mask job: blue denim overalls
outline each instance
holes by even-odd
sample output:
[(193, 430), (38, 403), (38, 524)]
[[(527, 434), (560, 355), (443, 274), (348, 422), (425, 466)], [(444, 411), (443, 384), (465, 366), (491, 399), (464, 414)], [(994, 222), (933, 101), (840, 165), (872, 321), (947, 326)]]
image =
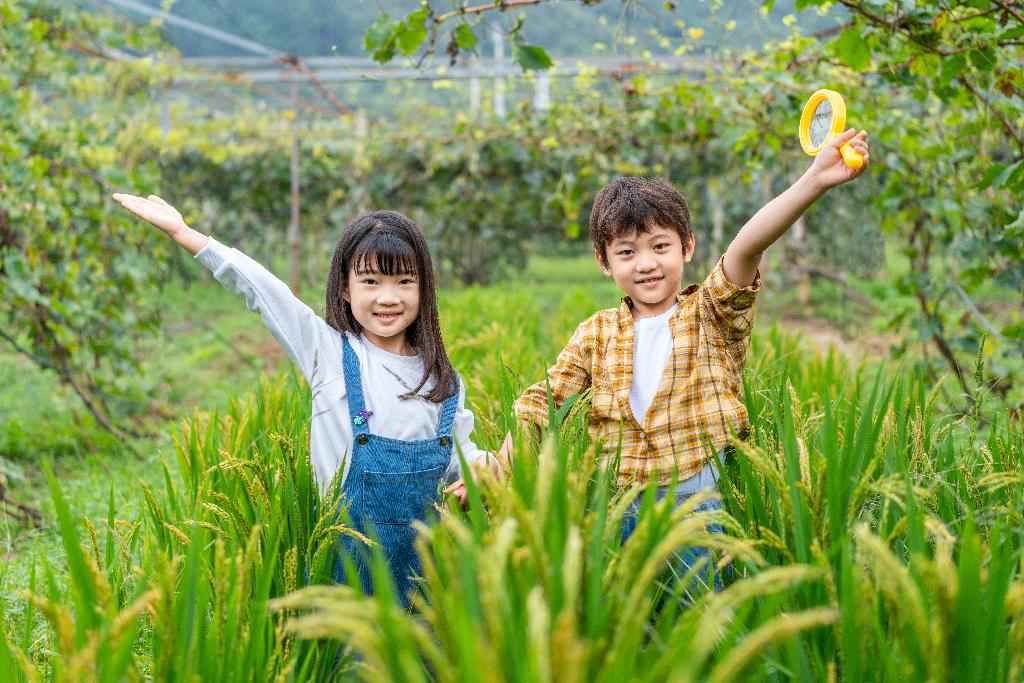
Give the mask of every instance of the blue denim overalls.
[[(350, 465), (342, 490), (342, 505), (348, 504), (350, 523), (357, 531), (376, 540), (389, 560), (393, 578), (404, 605), (408, 605), (408, 594), (412, 586), (411, 576), (419, 573), (420, 566), (414, 548), (415, 531), (411, 525), (414, 520), (426, 520), (435, 503), (440, 502), (439, 485), (451, 461), (453, 439), (451, 433), (458, 400), (458, 391), (443, 402), (437, 432), (433, 438), (411, 441), (404, 441), (370, 434), (358, 360), (347, 339), (343, 338), (343, 369), (353, 436)], [(358, 570), (363, 590), (368, 594), (373, 592), (368, 550), (365, 544), (349, 536), (341, 536), (340, 543), (342, 555), (336, 564), (334, 579), (339, 583), (345, 583), (344, 555), (351, 555)], [(388, 419), (383, 414), (375, 419)]]

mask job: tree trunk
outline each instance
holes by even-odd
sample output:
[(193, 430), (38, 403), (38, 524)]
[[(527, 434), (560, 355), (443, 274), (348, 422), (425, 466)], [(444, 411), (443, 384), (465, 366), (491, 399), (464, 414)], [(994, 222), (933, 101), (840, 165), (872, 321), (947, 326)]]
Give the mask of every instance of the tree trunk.
[[(805, 216), (801, 215), (794, 224), (791, 231), (791, 241), (794, 249), (797, 253), (797, 259), (802, 262), (806, 247), (806, 223)], [(797, 295), (798, 303), (803, 307), (809, 303), (810, 295), (810, 273), (806, 270), (800, 274), (797, 286)]]

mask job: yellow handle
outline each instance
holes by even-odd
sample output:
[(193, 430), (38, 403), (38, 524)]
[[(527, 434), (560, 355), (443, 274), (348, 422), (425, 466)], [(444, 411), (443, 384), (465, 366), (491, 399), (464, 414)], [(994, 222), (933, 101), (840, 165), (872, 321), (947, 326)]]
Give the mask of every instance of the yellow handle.
[(853, 170), (859, 170), (863, 165), (863, 157), (851, 147), (847, 144), (843, 144), (840, 149), (840, 152), (847, 166)]

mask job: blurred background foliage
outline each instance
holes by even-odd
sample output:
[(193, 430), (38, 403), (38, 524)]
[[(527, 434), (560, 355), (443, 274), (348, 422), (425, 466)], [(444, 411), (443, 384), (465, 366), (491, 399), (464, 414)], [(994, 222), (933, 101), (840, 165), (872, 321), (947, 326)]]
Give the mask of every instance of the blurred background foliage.
[[(726, 641), (737, 646), (785, 609), (804, 613), (791, 634), (811, 630), (758, 662), (765, 677), (858, 678), (858, 660), (883, 667), (884, 677), (947, 678), (987, 671), (978, 656), (992, 656), (998, 677), (1020, 675), (1019, 539), (996, 522), (1019, 526), (1024, 286), (1023, 8), (1009, 0), (903, 4), (895, 1), (746, 5), (739, 3), (542, 2), (526, 9), (443, 19), (450, 2), (354, 3), (230, 6), (180, 1), (167, 9), (298, 55), (391, 55), (395, 64), (430, 64), (455, 40), (459, 55), (486, 54), (492, 26), (506, 32), (527, 72), (508, 80), (509, 114), (496, 116), (488, 98), (473, 112), (466, 81), (363, 83), (336, 88), (350, 113), (336, 113), (311, 84), (297, 92), (206, 79), (181, 56), (224, 54), (159, 22), (130, 21), (103, 3), (0, 0), (0, 379), (0, 497), (4, 504), (4, 586), (31, 590), (39, 600), (4, 602), (10, 649), (0, 647), (0, 668), (69, 680), (101, 664), (103, 676), (223, 672), (214, 653), (227, 642), (283, 678), (330, 670), (336, 649), (279, 639), (286, 619), (265, 618), (266, 601), (298, 587), (296, 567), (328, 562), (312, 542), (320, 522), (247, 489), (259, 478), (289, 477), (300, 496), (314, 496), (301, 474), (303, 432), (277, 418), (301, 420), (301, 394), (283, 384), (259, 389), (281, 413), (236, 403), (223, 418), (198, 414), (175, 445), (163, 423), (183, 417), (197, 403), (227, 405), (242, 387), (287, 364), (250, 315), (166, 241), (113, 208), (110, 191), (157, 192), (180, 207), (194, 226), (248, 252), (285, 277), (292, 136), (298, 138), (302, 233), (298, 280), (304, 300), (321, 307), (326, 263), (344, 224), (361, 210), (387, 206), (412, 214), (428, 235), (445, 289), (442, 312), (452, 359), (468, 379), (485, 444), (501, 433), (504, 395), (541, 372), (582, 317), (615, 303), (616, 292), (587, 262), (589, 201), (604, 183), (618, 174), (666, 174), (690, 200), (702, 267), (710, 265), (746, 219), (808, 166), (794, 135), (800, 110), (811, 91), (830, 86), (847, 96), (849, 123), (872, 134), (872, 169), (856, 183), (830, 193), (766, 258), (761, 318), (802, 316), (839, 329), (854, 342), (877, 336), (885, 375), (900, 378), (876, 394), (848, 356), (806, 357), (786, 339), (759, 337), (746, 398), (762, 430), (735, 472), (727, 499), (745, 537), (769, 564), (798, 566), (782, 596), (730, 603), (748, 619)], [(640, 67), (610, 76), (596, 67), (551, 79), (551, 107), (540, 111), (528, 97), (546, 60), (581, 55), (626, 55)], [(706, 678), (745, 667), (681, 650), (642, 652), (652, 669)], [(503, 518), (493, 527), (447, 525), (437, 553), (469, 553), (469, 568), (489, 557)], [(380, 643), (405, 642), (416, 661), (435, 673), (452, 663), (423, 648), (413, 624), (401, 623), (362, 651), (389, 672)], [(239, 451), (256, 474), (205, 478), (227, 442), (251, 435), (260, 452)], [(431, 622), (454, 652), (491, 625)], [(173, 595), (182, 585), (197, 589), (225, 628), (217, 631)], [(699, 73), (671, 74), (652, 67), (660, 55), (701, 57)], [(523, 471), (513, 493), (489, 492), (497, 509), (511, 510), (537, 474)], [(544, 556), (554, 563), (579, 557), (554, 530)], [(557, 575), (548, 570), (514, 589), (519, 602)], [(558, 523), (593, 525), (604, 499)], [(347, 639), (358, 624), (333, 615), (325, 633)], [(254, 523), (267, 518), (290, 520), (287, 533), (275, 537)], [(157, 646), (184, 633), (200, 634), (189, 650)], [(248, 509), (212, 510), (245, 491)], [(541, 667), (539, 642), (514, 642)], [(337, 601), (358, 611), (371, 608), (351, 594)], [(54, 467), (61, 486), (46, 483), (42, 465)], [(580, 482), (548, 491), (554, 502)], [(762, 570), (751, 556), (746, 579)]]

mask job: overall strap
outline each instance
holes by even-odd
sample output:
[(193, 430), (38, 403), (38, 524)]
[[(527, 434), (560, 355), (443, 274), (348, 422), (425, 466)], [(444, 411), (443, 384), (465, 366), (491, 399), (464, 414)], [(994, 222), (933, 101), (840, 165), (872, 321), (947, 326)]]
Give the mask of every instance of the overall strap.
[(367, 419), (357, 419), (361, 413), (365, 413), (365, 405), (358, 359), (344, 332), (342, 336), (343, 346), (343, 369), (350, 419), (352, 421), (353, 435), (365, 434), (369, 432)]
[(455, 392), (442, 403), (437, 435), (439, 439), (443, 438), (447, 438), (450, 444), (452, 427), (458, 403), (461, 379), (456, 375)]

